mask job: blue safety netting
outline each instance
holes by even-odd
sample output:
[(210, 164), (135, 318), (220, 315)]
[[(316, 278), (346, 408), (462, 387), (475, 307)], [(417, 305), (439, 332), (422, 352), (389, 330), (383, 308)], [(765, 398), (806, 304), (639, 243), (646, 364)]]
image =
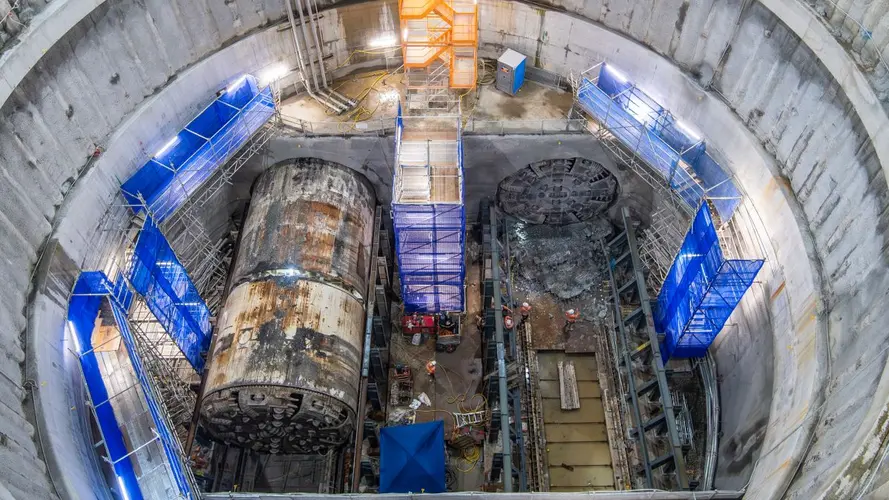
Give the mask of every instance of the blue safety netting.
[(443, 421), (438, 420), (431, 422), (404, 426), (384, 427), (380, 429), (380, 493), (440, 493), (446, 491), (445, 474), (445, 454), (444, 425)]
[(208, 106), (171, 139), (142, 167), (122, 185), (123, 195), (137, 214), (144, 209), (140, 196), (159, 222), (164, 220), (183, 204), (191, 194), (239, 149), (273, 116), (275, 108), (271, 87), (259, 88), (253, 75), (244, 75), (232, 83)]
[(393, 222), (403, 301), (406, 312), (426, 312), (459, 311), (463, 309), (463, 284), (465, 276), (464, 250), (465, 246), (465, 213), (463, 205), (442, 204), (424, 205), (394, 204), (393, 209)]
[(763, 264), (763, 260), (728, 260), (724, 259), (710, 212), (706, 205), (702, 205), (697, 213), (659, 293), (654, 320), (656, 332), (666, 334), (662, 351), (665, 360), (671, 358), (700, 357), (704, 355), (749, 287)]
[(209, 348), (212, 331), (210, 323), (210, 311), (194, 286), (187, 273), (153, 219), (148, 216), (138, 237), (132, 258), (129, 278), (135, 290), (145, 298), (146, 305), (183, 353), (185, 357), (198, 373), (202, 373), (205, 361), (204, 354)]
[(127, 288), (113, 286), (101, 271), (84, 272), (79, 276), (70, 299), (67, 318), (71, 334), (74, 338), (84, 381), (88, 392), (113, 470), (118, 479), (118, 486), (125, 490), (126, 498), (133, 500), (142, 500), (142, 496), (132, 462), (127, 455), (129, 452), (117, 419), (111, 404), (101, 404), (109, 401), (109, 395), (105, 385), (97, 358), (93, 349), (92, 336), (103, 298), (110, 296), (117, 297), (116, 301), (129, 302), (131, 295), (122, 292)]
[(705, 142), (692, 133), (668, 111), (630, 81), (603, 63), (596, 77), (584, 78), (578, 90), (578, 100), (582, 108), (660, 175), (668, 186), (693, 210), (706, 196), (723, 222), (728, 221), (740, 203), (741, 195), (730, 178), (716, 161), (707, 153)]
[[(460, 186), (460, 203), (417, 204), (393, 203), (392, 212), (396, 251), (405, 312), (427, 312), (462, 311), (464, 306), (465, 254), (465, 209), (462, 199), (463, 188)], [(462, 184), (463, 158), (462, 139), (458, 134), (457, 151), (459, 176)], [(403, 128), (400, 106), (396, 121), (396, 148), (400, 144)]]

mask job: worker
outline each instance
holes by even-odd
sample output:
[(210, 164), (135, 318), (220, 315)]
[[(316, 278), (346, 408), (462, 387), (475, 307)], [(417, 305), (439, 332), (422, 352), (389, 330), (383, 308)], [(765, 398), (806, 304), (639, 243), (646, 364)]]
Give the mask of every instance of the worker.
[(504, 316), (508, 315), (512, 315), (513, 313), (512, 309), (510, 308), (505, 304), (503, 304), (502, 307), (502, 313)]
[(570, 309), (565, 312), (566, 322), (563, 330), (566, 334), (573, 330), (574, 325), (579, 317), (580, 313), (574, 309)]
[(434, 378), (437, 365), (436, 361), (434, 360), (430, 360), (426, 365), (426, 369), (427, 373), (429, 376)]
[(455, 326), (455, 322), (449, 315), (445, 313), (441, 313), (439, 320), (439, 328), (451, 331), (453, 331)]
[(505, 315), (503, 318), (504, 323), (504, 327), (508, 330), (510, 330), (515, 326), (514, 321), (510, 315)]
[(524, 323), (528, 318), (531, 311), (531, 307), (529, 303), (527, 302), (523, 302), (520, 308), (521, 322)]

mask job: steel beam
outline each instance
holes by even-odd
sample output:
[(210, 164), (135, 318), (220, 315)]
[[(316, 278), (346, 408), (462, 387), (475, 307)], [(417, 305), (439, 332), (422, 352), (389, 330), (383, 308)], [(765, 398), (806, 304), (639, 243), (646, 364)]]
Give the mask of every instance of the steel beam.
[[(676, 418), (667, 379), (667, 374), (660, 350), (660, 339), (654, 328), (651, 307), (637, 241), (628, 210), (624, 207), (621, 213), (624, 230), (607, 244), (601, 243), (606, 256), (619, 254), (608, 266), (613, 301), (622, 367), (617, 368), (626, 370), (629, 394), (624, 396), (630, 401), (635, 426), (634, 433), (643, 467), (647, 487), (654, 487), (653, 470), (673, 463), (679, 489), (688, 489), (688, 481), (682, 446), (677, 429)], [(666, 428), (670, 446), (670, 452), (660, 457), (651, 457), (645, 437), (646, 431), (659, 426)], [(633, 359), (647, 352), (655, 378), (638, 386), (632, 370)], [(643, 420), (639, 399), (641, 395), (657, 390), (661, 405), (660, 412), (655, 413), (655, 417), (647, 421)], [(630, 353), (627, 325), (633, 322), (637, 324), (641, 333), (648, 338), (648, 342)], [(626, 269), (631, 275), (628, 281), (618, 283), (615, 277), (615, 270), (620, 267)], [(637, 301), (623, 301), (626, 294), (634, 292)], [(625, 316), (622, 305), (634, 308)]]

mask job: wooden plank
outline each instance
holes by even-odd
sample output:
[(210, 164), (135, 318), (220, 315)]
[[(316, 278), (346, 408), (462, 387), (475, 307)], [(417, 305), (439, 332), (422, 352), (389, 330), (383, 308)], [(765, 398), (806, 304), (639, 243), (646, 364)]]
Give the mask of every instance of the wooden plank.
[[(577, 381), (577, 387), (580, 398), (601, 398), (601, 389), (598, 382), (594, 381)], [(559, 398), (559, 387), (558, 382), (549, 380), (539, 382), (540, 394), (542, 398)]]
[(578, 381), (594, 381), (598, 380), (598, 366), (594, 355), (580, 355), (578, 356), (568, 356), (567, 359), (571, 359), (575, 365), (576, 377)]
[(605, 424), (588, 424), (584, 425), (568, 424), (558, 424), (553, 423), (545, 425), (545, 434), (547, 443), (568, 442), (603, 442), (607, 443), (607, 430)]
[(577, 410), (580, 406), (580, 400), (578, 391), (573, 360), (558, 361), (560, 396), (560, 404), (562, 410)]
[(572, 466), (585, 465), (601, 465), (606, 466), (611, 464), (609, 444), (605, 443), (547, 443), (548, 457), (548, 462), (551, 468), (559, 465), (565, 463)]
[(549, 469), (550, 483), (552, 487), (614, 487), (614, 478), (611, 466), (573, 466), (573, 471), (560, 466), (551, 466)]
[(115, 352), (120, 348), (121, 340), (120, 334), (116, 326), (100, 326), (101, 320), (97, 320), (92, 339), (92, 344), (95, 352)]
[(601, 399), (595, 398), (582, 398), (580, 408), (573, 411), (562, 411), (559, 399), (542, 399), (542, 405), (544, 423), (604, 423), (605, 419), (604, 410)]

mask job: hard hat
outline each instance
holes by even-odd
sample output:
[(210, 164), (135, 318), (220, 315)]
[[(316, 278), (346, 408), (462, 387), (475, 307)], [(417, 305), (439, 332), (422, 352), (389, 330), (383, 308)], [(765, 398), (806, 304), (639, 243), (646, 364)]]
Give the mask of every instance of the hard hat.
[(570, 309), (566, 312), (568, 312), (568, 314), (575, 314), (575, 310), (574, 309)]
[(528, 308), (526, 307), (530, 307), (530, 306), (527, 302), (523, 302), (522, 306)]

